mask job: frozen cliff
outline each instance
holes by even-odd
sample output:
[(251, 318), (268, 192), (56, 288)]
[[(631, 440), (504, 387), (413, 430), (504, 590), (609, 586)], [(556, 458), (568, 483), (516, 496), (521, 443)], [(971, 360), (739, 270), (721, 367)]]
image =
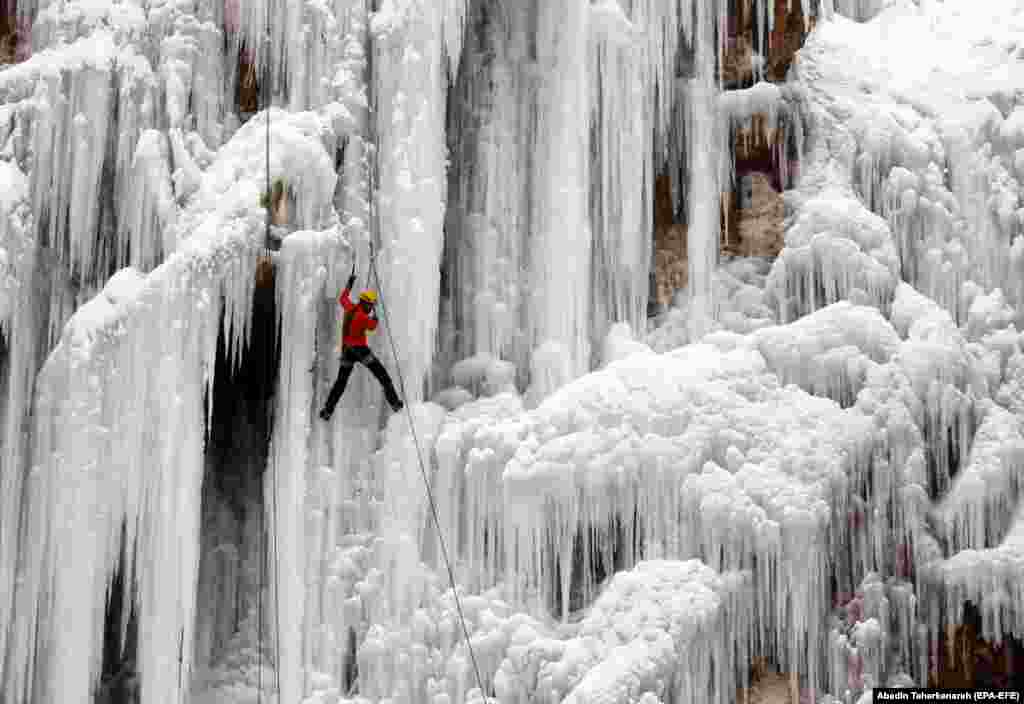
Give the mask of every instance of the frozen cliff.
[[(441, 704), (732, 703), (758, 657), (790, 675), (793, 691), (815, 702), (865, 702), (873, 686), (926, 683), (942, 669), (950, 631), (973, 619), (992, 644), (1024, 641), (1024, 206), (1024, 10), (1016, 0), (804, 0), (800, 3), (711, 0), (22, 0), (2, 5), (18, 45), (0, 73), (0, 698), (10, 704), (237, 702)], [(383, 326), (372, 347), (401, 383), (408, 411), (391, 415), (374, 381), (360, 369), (330, 423), (316, 417), (337, 371), (338, 293), (351, 267), (382, 296)], [(721, 259), (723, 193), (737, 187), (738, 162), (755, 147), (785, 194), (784, 243), (777, 259)], [(670, 180), (672, 213), (687, 225), (688, 282), (669, 310), (647, 317), (655, 278), (655, 181)], [(774, 24), (797, 12), (808, 35), (784, 82), (766, 81)], [(722, 67), (737, 15), (754, 28), (749, 84), (724, 87)]]

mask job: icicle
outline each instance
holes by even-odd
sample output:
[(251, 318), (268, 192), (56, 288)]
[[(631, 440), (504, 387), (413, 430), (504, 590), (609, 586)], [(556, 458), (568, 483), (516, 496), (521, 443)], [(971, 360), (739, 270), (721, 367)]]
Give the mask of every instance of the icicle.
[(281, 629), (276, 647), (276, 665), (281, 681), (280, 695), (283, 700), (299, 701), (303, 694), (303, 670), (309, 658), (304, 628), (308, 628), (304, 613), (307, 594), (306, 584), (313, 563), (306, 560), (309, 516), (307, 485), (308, 439), (313, 398), (313, 381), (307, 371), (313, 363), (317, 314), (327, 273), (326, 263), (338, 255), (342, 242), (338, 232), (324, 234), (307, 232), (292, 234), (283, 241), (275, 283), (282, 338), (290, 342), (282, 347), (276, 396), (289, 402), (276, 404), (272, 445), (264, 492), (267, 517), (272, 539), (269, 560), (272, 571), (270, 598), (276, 609), (275, 618)]
[(551, 340), (565, 346), (573, 377), (588, 370), (590, 359), (587, 297), (580, 294), (591, 287), (590, 254), (592, 235), (587, 206), (589, 175), (589, 132), (587, 119), (590, 103), (587, 76), (588, 0), (570, 0), (561, 4), (538, 3), (536, 46), (539, 78), (537, 105), (535, 158), (540, 159), (531, 200), (531, 212), (535, 214), (534, 230), (536, 239), (531, 249), (531, 290), (528, 295), (533, 343), (538, 344)]
[(690, 303), (690, 338), (696, 340), (709, 330), (717, 315), (713, 294), (712, 275), (717, 266), (720, 243), (720, 166), (722, 134), (719, 127), (715, 81), (715, 18), (712, 2), (701, 0), (696, 5), (696, 23), (692, 37), (695, 50), (696, 75), (690, 82), (688, 93), (689, 103), (685, 131), (688, 140), (687, 151), (690, 190), (688, 194), (688, 234), (687, 241), (689, 268), (688, 286)]
[[(126, 262), (143, 271), (149, 271), (160, 262), (165, 254), (173, 251), (174, 242), (164, 240), (177, 215), (168, 164), (168, 153), (166, 142), (158, 131), (146, 130), (139, 139), (132, 165), (133, 177), (130, 181), (128, 199), (129, 209), (121, 221), (117, 262)], [(131, 259), (127, 256), (130, 251)]]
[[(0, 426), (0, 512), (0, 554), (10, 557), (0, 561), (0, 623), (12, 625), (19, 547), (19, 527), (23, 519), (21, 503), (29, 449), (23, 426), (31, 401), (31, 383), (34, 372), (36, 336), (27, 332), (38, 329), (38, 307), (33, 282), (39, 264), (37, 253), (31, 245), (32, 220), (27, 201), (27, 178), (13, 162), (0, 162), (0, 257), (0, 338), (5, 346), (7, 387), (0, 399), (3, 422)], [(4, 666), (0, 657), (0, 682), (4, 681)]]
[[(529, 212), (527, 187), (531, 148), (516, 136), (527, 130), (536, 99), (532, 73), (523, 70), (522, 58), (528, 51), (529, 14), (527, 6), (514, 6), (504, 13), (488, 15), (490, 32), (468, 35), (462, 63), (464, 75), (478, 78), (457, 83), (449, 131), (454, 141), (451, 153), (453, 175), (447, 222), (445, 269), (449, 302), (443, 313), (441, 336), (446, 353), (456, 359), (482, 355), (512, 360), (521, 372), (527, 369), (528, 342), (516, 337), (520, 316), (528, 311), (527, 282), (522, 280), (528, 251)], [(470, 24), (483, 22), (479, 9)]]
[(1015, 508), (1006, 498), (1017, 495), (1018, 488), (1024, 481), (1024, 440), (1016, 416), (993, 404), (989, 409), (971, 443), (969, 461), (957, 475), (949, 492), (945, 494), (937, 515), (942, 522), (946, 540), (952, 554), (967, 549), (980, 549), (995, 547), (1011, 520)]
[(603, 337), (612, 323), (622, 321), (639, 330), (645, 321), (651, 249), (650, 237), (636, 237), (637, 232), (652, 232), (653, 222), (654, 147), (650, 139), (654, 118), (650, 84), (651, 75), (650, 57), (635, 36), (637, 29), (625, 16), (617, 0), (609, 0), (603, 4), (592, 5), (590, 11), (590, 48), (588, 58), (592, 120), (594, 124), (595, 167), (589, 177), (600, 186), (597, 202), (591, 206), (595, 260), (593, 288), (603, 293), (594, 299), (591, 325), (594, 338)]
[(374, 92), (379, 171), (377, 268), (387, 313), (388, 335), (394, 336), (396, 349), (401, 358), (395, 360), (404, 378), (407, 404), (421, 397), (425, 379), (430, 369), (438, 318), (439, 272), (442, 248), (445, 192), (445, 150), (444, 121), (447, 85), (444, 79), (442, 29), (444, 18), (438, 8), (421, 0), (405, 3), (390, 3), (374, 16), (371, 30), (376, 37)]

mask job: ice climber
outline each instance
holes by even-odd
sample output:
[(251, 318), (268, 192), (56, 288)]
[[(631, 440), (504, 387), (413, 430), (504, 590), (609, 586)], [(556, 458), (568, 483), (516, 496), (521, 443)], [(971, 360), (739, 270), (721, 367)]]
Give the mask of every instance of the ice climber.
[(341, 357), (337, 378), (319, 415), (325, 421), (330, 419), (336, 405), (343, 394), (352, 371), (356, 363), (361, 363), (375, 376), (383, 388), (386, 399), (395, 412), (401, 411), (404, 405), (397, 395), (391, 379), (383, 365), (367, 346), (366, 332), (375, 330), (379, 324), (375, 313), (376, 293), (370, 289), (360, 293), (358, 305), (352, 303), (350, 293), (356, 279), (354, 271), (348, 280), (345, 288), (338, 299), (344, 311), (342, 326)]

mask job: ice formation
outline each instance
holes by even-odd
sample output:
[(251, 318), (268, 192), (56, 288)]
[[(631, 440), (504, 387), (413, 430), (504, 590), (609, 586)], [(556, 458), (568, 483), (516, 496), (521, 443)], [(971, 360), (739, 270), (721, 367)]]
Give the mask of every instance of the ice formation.
[[(1024, 469), (1024, 206), (1024, 74), (1019, 69), (1024, 16), (1015, 0), (827, 0), (800, 4), (811, 31), (785, 82), (721, 91), (717, 77), (729, 4), (715, 0), (381, 1), (372, 12), (355, 0), (176, 2), (28, 1), (16, 4), (24, 47), (0, 76), (0, 700), (87, 703), (111, 687), (115, 667), (132, 674), (140, 702), (436, 703), (731, 702), (753, 656), (766, 657), (815, 701), (865, 701), (873, 687), (926, 682), (941, 633), (973, 602), (989, 641), (1024, 637), (1021, 476)], [(741, 140), (767, 141), (787, 205), (785, 246), (776, 260), (719, 259), (720, 205)], [(406, 393), (409, 412), (385, 419), (374, 380), (356, 373), (331, 423), (315, 417), (337, 370), (337, 290), (354, 263), (362, 285), (381, 291), (383, 324), (372, 345)], [(648, 328), (655, 181), (665, 173), (688, 226), (689, 286)], [(777, 3), (744, 3), (771, 29)]]

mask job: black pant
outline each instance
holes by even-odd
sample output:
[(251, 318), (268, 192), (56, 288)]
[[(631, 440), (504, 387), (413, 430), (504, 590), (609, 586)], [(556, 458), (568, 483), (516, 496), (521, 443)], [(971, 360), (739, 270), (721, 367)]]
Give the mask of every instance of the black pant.
[(360, 347), (343, 347), (340, 365), (337, 378), (330, 392), (325, 405), (325, 410), (331, 414), (344, 392), (349, 378), (356, 363), (361, 363), (374, 375), (383, 388), (386, 399), (393, 408), (400, 402), (392, 381), (383, 365), (375, 356), (368, 347), (362, 346)]

